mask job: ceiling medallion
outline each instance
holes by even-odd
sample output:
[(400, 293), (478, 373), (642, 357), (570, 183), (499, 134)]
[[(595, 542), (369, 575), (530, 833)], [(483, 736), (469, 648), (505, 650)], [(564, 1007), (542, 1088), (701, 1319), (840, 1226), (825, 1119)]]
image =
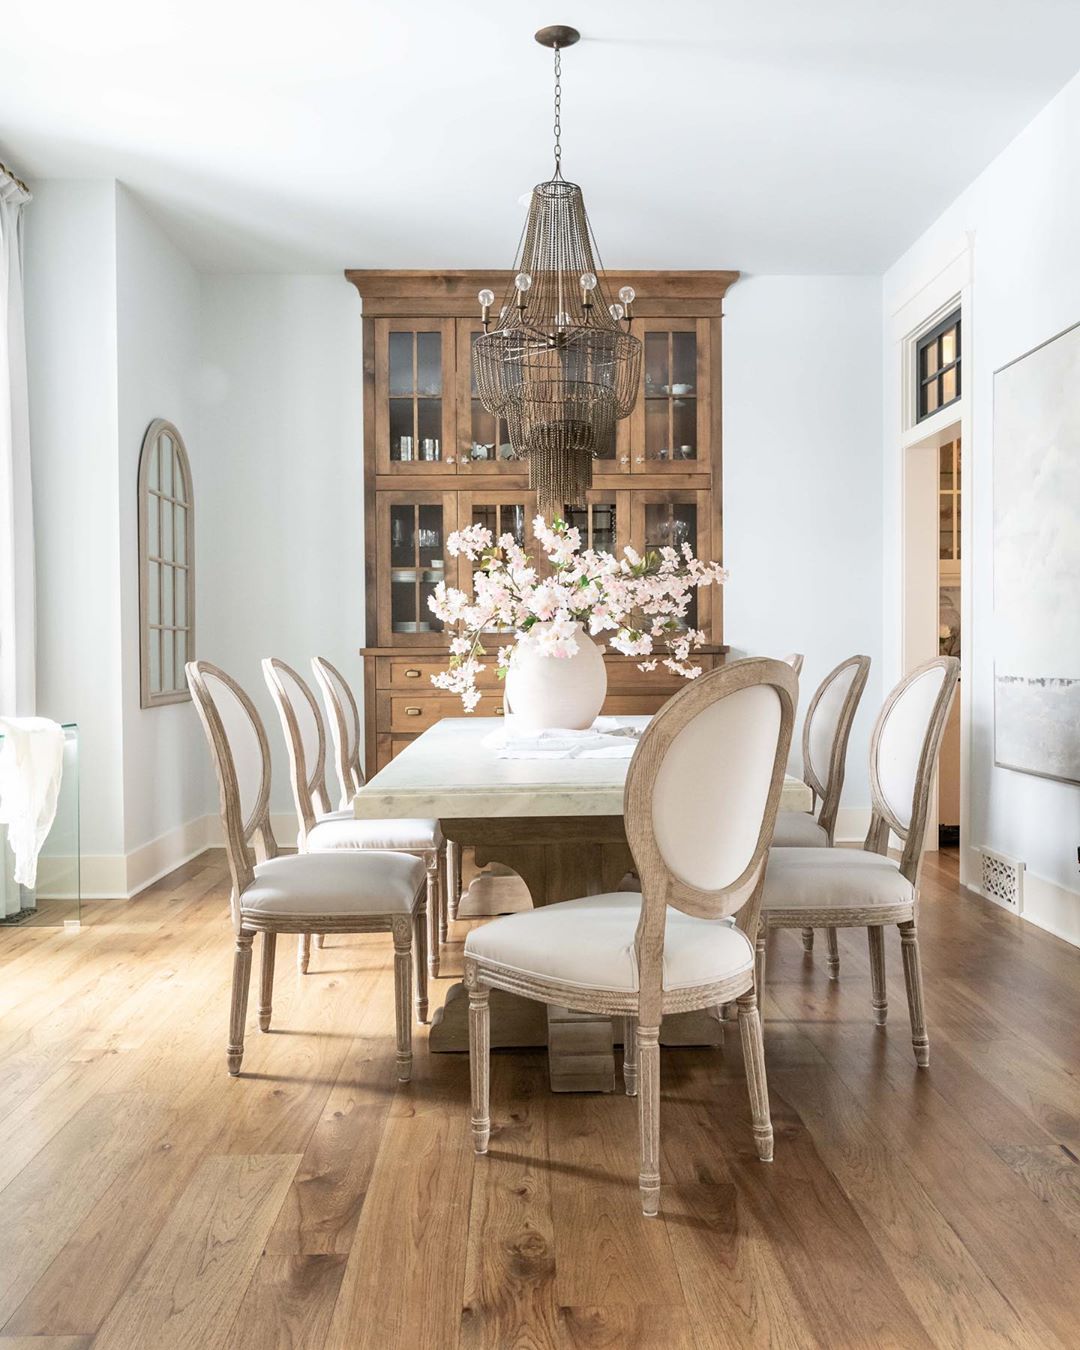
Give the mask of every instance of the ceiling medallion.
[(630, 333), (635, 292), (625, 285), (614, 302), (606, 291), (601, 264), (579, 185), (564, 180), (561, 168), (561, 50), (579, 41), (578, 30), (559, 25), (539, 30), (535, 40), (554, 50), (554, 174), (533, 189), (526, 224), (512, 271), (513, 279), (493, 320), (494, 291), (485, 288), (478, 293), (485, 332), (474, 344), (474, 367), (479, 398), (490, 413), (506, 419), (513, 455), (529, 461), (530, 486), (536, 493), (539, 512), (549, 520), (562, 515), (567, 505), (583, 505), (592, 480), (592, 458), (613, 450), (616, 421), (629, 415), (636, 402), (641, 366), (641, 342)]

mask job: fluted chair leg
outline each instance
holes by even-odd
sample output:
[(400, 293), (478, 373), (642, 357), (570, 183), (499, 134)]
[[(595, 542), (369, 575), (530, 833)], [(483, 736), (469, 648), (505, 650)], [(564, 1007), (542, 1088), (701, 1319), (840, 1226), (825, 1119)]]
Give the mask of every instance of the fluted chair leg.
[(439, 935), (440, 947), (448, 942), (448, 924), (449, 920), (448, 907), (448, 901), (450, 881), (445, 852), (437, 855), (437, 877), (439, 928)]
[(429, 1007), (428, 990), (428, 969), (426, 957), (427, 925), (426, 911), (422, 908), (415, 910), (413, 918), (413, 927), (414, 951), (413, 970), (415, 985), (415, 1016), (418, 1023), (427, 1023)]
[(837, 930), (833, 927), (826, 928), (828, 979), (833, 980), (838, 980), (839, 976), (840, 962)]
[(872, 925), (867, 928), (870, 962), (873, 1016), (876, 1025), (885, 1025), (887, 1018), (888, 1006), (886, 990), (886, 979), (884, 945), (884, 928), (880, 925)]
[(637, 1095), (638, 1087), (637, 1023), (635, 1018), (628, 1016), (623, 1019), (623, 1071), (625, 1094), (632, 1097)]
[(912, 1041), (918, 1067), (929, 1067), (929, 1040), (925, 1020), (920, 957), (915, 921), (898, 924), (901, 936), (902, 954), (912, 1033)]
[(270, 1029), (277, 934), (266, 930), (262, 937), (262, 950), (260, 992), (260, 1001), (258, 1011), (259, 1030), (265, 1033)]
[(639, 1089), (640, 1161), (639, 1182), (643, 1215), (649, 1218), (658, 1214), (660, 1197), (659, 1142), (660, 1053), (658, 1039), (659, 1027), (637, 1027), (636, 1039), (639, 1064)]
[(391, 920), (394, 948), (395, 1002), (397, 1048), (396, 1059), (398, 1080), (405, 1083), (411, 1078), (412, 1060), (412, 949), (412, 916), (404, 915)]
[(311, 933), (304, 933), (299, 936), (298, 942), (297, 957), (298, 970), (302, 974), (306, 974), (309, 969), (311, 945)]
[(438, 978), (440, 969), (439, 920), (438, 908), (439, 904), (438, 886), (439, 866), (438, 849), (425, 856), (427, 871), (426, 881), (427, 943), (428, 972), (430, 978)]
[(475, 1153), (487, 1154), (491, 1129), (490, 1108), (490, 1025), (489, 990), (481, 985), (469, 988), (469, 1042), (472, 1109), (472, 1128)]
[(236, 938), (231, 995), (229, 1041), (227, 1048), (227, 1064), (229, 1075), (234, 1076), (239, 1074), (244, 1052), (244, 1041), (254, 933), (241, 931)]
[(774, 1139), (770, 1113), (765, 1065), (762, 1027), (755, 991), (751, 990), (738, 999), (739, 1023), (751, 1108), (754, 1139), (760, 1160), (767, 1163), (773, 1160)]
[(812, 952), (814, 945), (814, 931), (812, 927), (802, 928), (802, 943), (803, 947), (806, 952)]
[(763, 996), (766, 966), (766, 955), (767, 927), (763, 921), (759, 926), (755, 942), (755, 986), (759, 999)]

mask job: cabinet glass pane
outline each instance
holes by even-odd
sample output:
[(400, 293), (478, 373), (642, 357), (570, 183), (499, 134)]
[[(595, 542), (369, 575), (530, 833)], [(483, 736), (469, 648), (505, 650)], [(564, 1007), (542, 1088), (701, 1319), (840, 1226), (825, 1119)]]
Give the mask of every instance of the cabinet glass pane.
[(392, 398), (388, 400), (389, 422), (390, 456), (392, 460), (405, 462), (415, 460), (418, 456), (414, 415), (415, 405), (411, 398)]
[(442, 507), (437, 505), (415, 505), (398, 504), (390, 507), (390, 605), (391, 627), (394, 632), (409, 633), (438, 631), (441, 626), (431, 613), (427, 603), (436, 585), (445, 575)]
[(655, 333), (646, 332), (644, 338), (645, 384), (645, 391), (647, 396), (654, 394), (667, 394), (670, 385), (669, 362), (669, 345), (667, 333)]
[(673, 398), (672, 403), (672, 458), (678, 460), (695, 460), (697, 456), (697, 400), (693, 398)]
[(187, 660), (187, 633), (179, 630), (175, 635), (175, 661), (176, 665), (175, 688), (182, 689), (185, 685), (185, 676), (184, 667)]
[(416, 561), (415, 550), (416, 543), (415, 532), (415, 508), (410, 505), (394, 505), (390, 511), (391, 563), (394, 567), (414, 565)]
[(416, 393), (422, 396), (439, 396), (442, 392), (442, 370), (441, 335), (437, 333), (418, 333), (416, 337), (417, 357), (417, 382)]
[(390, 332), (388, 339), (388, 373), (389, 393), (390, 397), (411, 395), (414, 391), (414, 334), (406, 332)]
[(174, 516), (174, 560), (180, 563), (187, 563), (187, 511), (185, 507), (178, 505), (173, 506)]
[[(647, 550), (671, 547), (681, 550), (683, 544), (689, 544), (696, 554), (698, 550), (698, 530), (697, 507), (693, 502), (665, 502), (645, 505), (645, 534), (644, 545)], [(697, 627), (697, 601), (695, 596), (691, 602), (685, 621), (690, 627)]]
[(672, 335), (672, 385), (671, 392), (676, 395), (696, 393), (697, 371), (697, 341), (696, 334), (689, 332), (676, 332)]
[(148, 564), (147, 583), (148, 617), (150, 624), (160, 624), (160, 587), (159, 564), (151, 560)]
[(418, 525), (417, 540), (420, 566), (443, 567), (443, 535), (442, 528), (443, 514), (441, 506), (423, 505), (418, 508)]
[(441, 460), (442, 456), (441, 433), (442, 429), (442, 400), (433, 398), (417, 399), (417, 416), (418, 458), (423, 461), (431, 462)]
[(583, 507), (564, 507), (564, 517), (569, 525), (579, 530), (583, 546), (599, 551), (614, 552), (616, 543), (616, 504), (612, 501), (591, 504)]
[(670, 400), (666, 398), (650, 398), (645, 399), (645, 443), (644, 452), (648, 459), (668, 460), (671, 442), (669, 418)]

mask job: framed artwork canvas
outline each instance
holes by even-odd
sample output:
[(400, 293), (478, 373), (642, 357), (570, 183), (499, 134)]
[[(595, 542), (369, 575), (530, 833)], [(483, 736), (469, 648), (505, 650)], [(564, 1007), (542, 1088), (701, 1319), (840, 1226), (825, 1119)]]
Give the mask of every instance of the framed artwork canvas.
[(1054, 779), (1080, 783), (1080, 323), (994, 372), (994, 454), (993, 477), (995, 761), (996, 765)]

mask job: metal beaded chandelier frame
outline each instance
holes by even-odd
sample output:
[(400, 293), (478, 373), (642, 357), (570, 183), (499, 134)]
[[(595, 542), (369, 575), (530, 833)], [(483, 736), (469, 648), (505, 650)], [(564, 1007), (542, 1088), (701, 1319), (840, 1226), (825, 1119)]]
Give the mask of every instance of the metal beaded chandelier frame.
[(474, 344), (474, 365), (478, 395), (488, 412), (506, 419), (513, 455), (529, 461), (530, 487), (536, 492), (539, 513), (549, 520), (562, 515), (566, 505), (583, 505), (592, 480), (592, 459), (613, 445), (616, 421), (631, 414), (640, 383), (641, 343), (630, 331), (634, 290), (626, 285), (613, 302), (604, 285), (599, 254), (579, 186), (563, 179), (561, 168), (561, 50), (579, 41), (579, 31), (559, 24), (536, 32), (536, 41), (554, 50), (555, 168), (552, 178), (535, 186), (515, 262), (513, 283), (507, 289), (492, 328), (491, 308), (496, 296), (487, 288), (478, 293), (485, 333)]

